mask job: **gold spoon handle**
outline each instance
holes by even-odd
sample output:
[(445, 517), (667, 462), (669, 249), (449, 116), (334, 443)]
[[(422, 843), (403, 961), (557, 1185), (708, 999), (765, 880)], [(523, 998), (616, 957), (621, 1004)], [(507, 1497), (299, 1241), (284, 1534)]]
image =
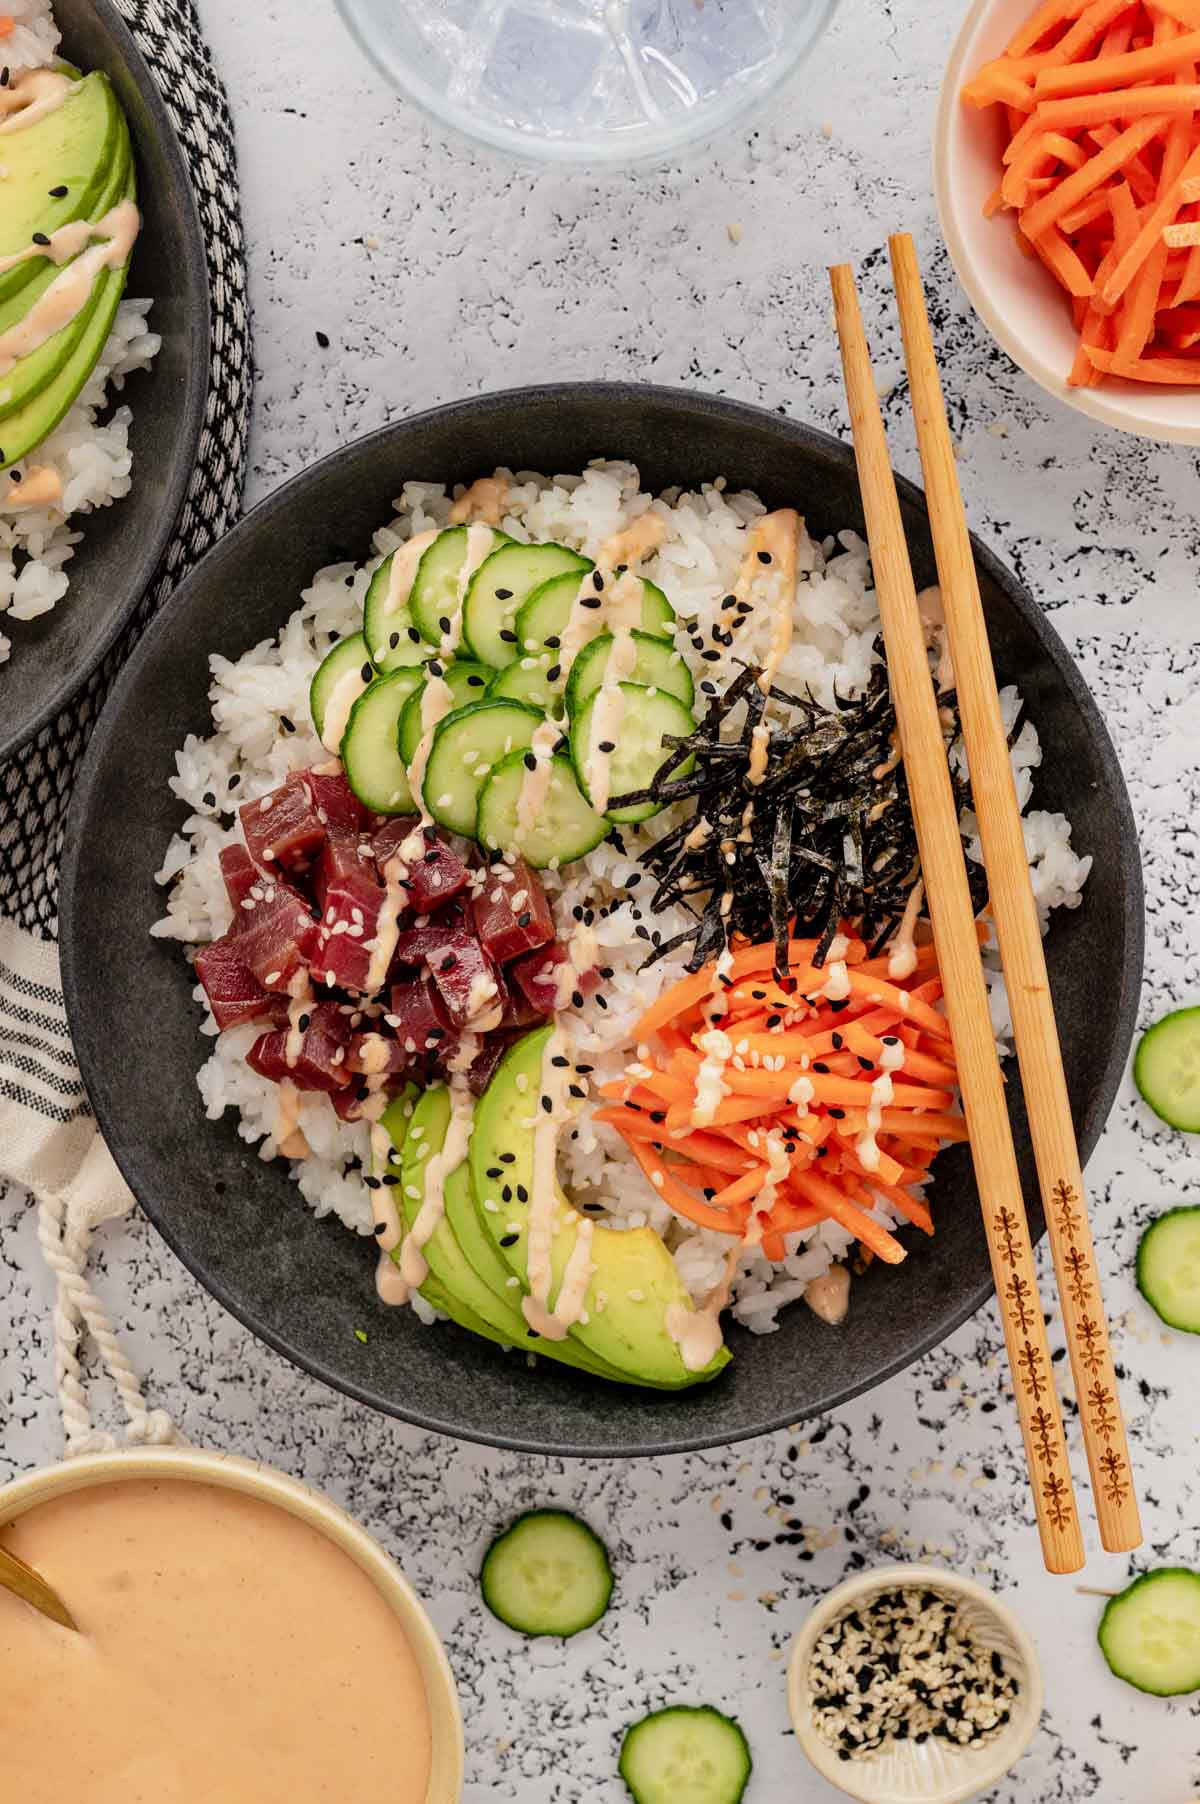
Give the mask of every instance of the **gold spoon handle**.
[(77, 1631), (78, 1626), (66, 1606), (48, 1583), (32, 1568), (8, 1550), (0, 1546), (0, 1587), (8, 1590), (52, 1620), (69, 1629)]

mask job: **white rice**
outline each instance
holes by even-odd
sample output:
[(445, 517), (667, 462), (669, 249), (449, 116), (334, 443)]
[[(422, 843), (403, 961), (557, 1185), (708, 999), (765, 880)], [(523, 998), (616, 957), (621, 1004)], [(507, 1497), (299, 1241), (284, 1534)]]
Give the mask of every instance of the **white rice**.
[[(190, 735), (177, 755), (172, 790), (191, 811), (167, 851), (159, 879), (171, 886), (167, 912), (153, 933), (194, 945), (222, 934), (231, 918), (217, 859), (222, 846), (239, 838), (235, 808), (325, 755), (310, 726), (307, 697), (313, 671), (334, 637), (356, 630), (374, 560), (366, 567), (336, 566), (320, 571), (275, 641), (264, 641), (235, 662), (213, 654), (211, 696), (215, 733), (204, 740)], [(670, 491), (656, 500), (642, 492), (633, 465), (597, 462), (582, 477), (513, 475), (503, 529), (519, 540), (557, 540), (594, 557), (604, 541), (652, 505), (667, 522), (667, 539), (645, 572), (664, 587), (681, 619), (695, 619), (705, 636), (736, 576), (747, 524), (765, 510), (752, 493), (728, 494), (721, 480), (695, 494)], [(596, 922), (600, 964), (613, 971), (603, 987), (606, 1009), (592, 1001), (559, 1021), (597, 1086), (620, 1075), (631, 1054), (634, 1024), (659, 991), (685, 974), (685, 951), (638, 972), (651, 936), (670, 940), (690, 919), (674, 908), (644, 917), (637, 898), (652, 887), (637, 862), (638, 847), (672, 823), (669, 813), (639, 829), (622, 829), (626, 854), (607, 842), (560, 874), (543, 873), (558, 921), (565, 926), (573, 908), (619, 904)], [(872, 644), (878, 631), (866, 547), (854, 533), (819, 543), (806, 541), (793, 645), (778, 674), (783, 687), (808, 686), (826, 703), (862, 688), (876, 659)], [(683, 1224), (653, 1192), (614, 1129), (590, 1121), (589, 1103), (559, 1149), (561, 1178), (579, 1202), (601, 1204), (610, 1226), (631, 1228), (647, 1223), (663, 1233), (691, 1295), (702, 1299), (722, 1277), (729, 1239)], [(312, 1208), (368, 1235), (374, 1222), (365, 1189), (346, 1164), (366, 1152), (366, 1129), (340, 1125), (322, 1095), (301, 1097), (301, 1123), (314, 1154), (292, 1170)], [(733, 1314), (757, 1332), (775, 1328), (778, 1311), (849, 1249), (853, 1237), (834, 1222), (788, 1237), (788, 1258), (774, 1266), (754, 1249), (744, 1252), (734, 1288)], [(243, 1062), (257, 1030), (250, 1026), (219, 1037), (198, 1079), (209, 1119), (234, 1106), (241, 1135), (267, 1158), (276, 1156), (277, 1089)], [(1025, 815), (1033, 878), (1043, 911), (1078, 904), (1091, 860), (1073, 855), (1066, 818), (1035, 811)], [(410, 481), (396, 502), (397, 516), (373, 541), (380, 558), (414, 533), (445, 522), (451, 500), (440, 486)], [(1026, 722), (1014, 744), (1013, 763), (1022, 807), (1028, 802), (1041, 752), (1035, 729)], [(770, 627), (764, 618), (735, 647), (742, 658), (762, 657)], [(999, 973), (989, 973), (998, 1036), (1007, 1032), (1007, 1009)], [(699, 668), (722, 687), (736, 671), (729, 661)], [(1015, 690), (1003, 698), (1010, 725), (1020, 707)], [(881, 1198), (875, 1215), (889, 1225), (897, 1216)]]
[[(132, 453), (129, 446), (130, 407), (111, 407), (112, 396), (133, 372), (150, 367), (162, 340), (147, 327), (150, 300), (123, 300), (98, 363), (73, 407), (54, 431), (24, 459), (0, 476), (0, 613), (20, 622), (34, 619), (50, 611), (69, 589), (67, 566), (83, 536), (77, 525), (79, 517), (123, 498), (132, 488)], [(0, 15), (16, 18), (16, 29), (0, 42), (0, 63), (14, 74), (42, 65), (52, 57), (60, 38), (47, 0), (0, 0)], [(6, 503), (19, 497), (19, 481), (34, 469), (53, 468), (62, 486), (61, 500), (53, 506), (11, 509)], [(10, 657), (12, 640), (0, 631), (0, 664)]]

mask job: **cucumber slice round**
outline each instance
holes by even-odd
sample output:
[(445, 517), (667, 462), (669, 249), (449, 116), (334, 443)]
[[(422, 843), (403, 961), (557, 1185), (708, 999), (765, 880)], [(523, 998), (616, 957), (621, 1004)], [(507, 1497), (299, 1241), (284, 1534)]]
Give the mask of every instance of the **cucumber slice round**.
[(545, 1508), (522, 1515), (492, 1543), (484, 1559), (480, 1581), (484, 1602), (492, 1613), (508, 1626), (531, 1637), (547, 1636), (570, 1637), (593, 1625), (607, 1610), (615, 1585), (606, 1547), (588, 1526), (569, 1513)]
[(1163, 1568), (1142, 1576), (1106, 1605), (1097, 1634), (1102, 1653), (1114, 1674), (1139, 1690), (1159, 1696), (1173, 1696), (1200, 1690), (1200, 1574), (1185, 1568)]
[[(443, 676), (453, 695), (455, 708), (484, 699), (492, 672), (488, 667), (466, 660), (453, 660), (444, 665)], [(406, 765), (411, 764), (422, 736), (421, 709), (425, 686), (425, 681), (408, 698), (401, 713), (399, 735), (399, 750)]]
[(387, 606), (393, 563), (398, 553), (391, 553), (373, 575), (364, 603), (363, 633), (372, 661), (380, 673), (419, 665), (435, 654), (435, 647), (424, 640), (415, 624), (408, 601), (389, 611)]
[[(562, 636), (580, 588), (581, 574), (572, 582), (565, 576), (557, 576), (533, 592), (517, 614), (516, 625), (518, 644), (521, 650), (529, 652)], [(651, 636), (673, 640), (675, 614), (663, 591), (654, 584), (642, 579), (643, 594), (640, 629)], [(581, 573), (592, 566), (587, 560), (581, 560)]]
[(737, 1721), (712, 1707), (673, 1706), (650, 1714), (627, 1730), (622, 1747), (618, 1771), (637, 1804), (739, 1804), (749, 1783), (753, 1762), (745, 1735)]
[(1137, 1257), (1137, 1284), (1144, 1298), (1168, 1326), (1191, 1334), (1200, 1334), (1200, 1206), (1186, 1206), (1169, 1211), (1152, 1224), (1142, 1236)]
[[(458, 525), (443, 530), (421, 557), (408, 602), (414, 624), (425, 640), (436, 646), (440, 645), (443, 635), (452, 631), (455, 618), (463, 606), (466, 586), (462, 582), (464, 567), (471, 544), (468, 525)], [(484, 556), (475, 556), (471, 575), (494, 549), (512, 542), (507, 535), (488, 527), (476, 530), (486, 534)]]
[(478, 840), (487, 849), (519, 852), (530, 866), (537, 869), (560, 868), (587, 854), (610, 832), (610, 823), (592, 808), (581, 792), (570, 760), (563, 756), (551, 757), (548, 788), (539, 803), (533, 825), (523, 832), (519, 822), (520, 798), (527, 773), (526, 752), (516, 751), (500, 761), (485, 782), (479, 796), (476, 829)]
[(523, 605), (532, 592), (551, 578), (574, 572), (578, 578), (590, 567), (589, 560), (558, 544), (522, 545), (513, 543), (500, 547), (486, 559), (472, 578), (463, 607), (463, 642), (470, 655), (500, 670), (520, 655), (514, 624)]
[[(687, 737), (696, 730), (692, 714), (676, 696), (633, 683), (622, 683), (618, 686), (624, 701), (624, 710), (610, 756), (610, 797), (615, 798), (647, 788), (671, 754), (663, 742), (666, 736)], [(601, 692), (597, 690), (573, 720), (570, 733), (571, 756), (581, 790), (590, 798), (586, 772), (591, 745), (594, 716)], [(641, 822), (659, 812), (664, 804), (650, 801), (621, 808), (608, 807), (606, 814), (611, 822)], [(687, 755), (670, 774), (675, 777), (687, 774), (694, 766), (694, 757)]]
[(553, 718), (561, 718), (564, 712), (564, 693), (550, 684), (546, 674), (551, 665), (552, 653), (543, 651), (539, 657), (522, 656), (502, 670), (494, 673), (488, 689), (488, 697), (518, 700), (528, 705), (537, 707)]
[(1141, 1038), (1134, 1062), (1133, 1073), (1138, 1090), (1151, 1109), (1170, 1126), (1185, 1132), (1200, 1133), (1200, 1006), (1173, 1011), (1150, 1028)]
[(329, 752), (337, 754), (354, 703), (374, 678), (375, 674), (362, 633), (355, 633), (340, 640), (331, 648), (312, 678), (309, 695), (310, 712), (318, 737)]
[[(631, 636), (637, 647), (637, 659), (628, 677), (630, 682), (648, 687), (661, 689), (675, 696), (689, 709), (693, 705), (695, 689), (691, 672), (681, 654), (666, 641), (635, 629)], [(572, 667), (566, 690), (567, 712), (572, 716), (579, 712), (603, 682), (613, 644), (613, 634), (606, 632), (589, 642), (578, 655)]]
[(399, 720), (405, 701), (422, 680), (419, 668), (400, 668), (376, 678), (353, 705), (341, 744), (341, 756), (350, 787), (366, 807), (379, 814), (396, 815), (414, 812), (415, 804), (398, 746)]
[(462, 707), (445, 717), (435, 731), (422, 787), (426, 807), (437, 822), (452, 831), (474, 838), (479, 795), (494, 766), (515, 750), (527, 750), (543, 717), (537, 710), (509, 700), (485, 700)]

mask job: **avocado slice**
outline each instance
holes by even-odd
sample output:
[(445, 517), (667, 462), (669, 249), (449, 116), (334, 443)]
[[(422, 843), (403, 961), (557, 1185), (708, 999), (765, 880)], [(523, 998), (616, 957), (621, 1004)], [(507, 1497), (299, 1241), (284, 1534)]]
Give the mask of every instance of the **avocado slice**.
[[(129, 264), (115, 270), (103, 270), (95, 286), (100, 290), (83, 332), (72, 353), (57, 375), (24, 405), (0, 421), (0, 471), (24, 457), (51, 433), (74, 403), (92, 373), (107, 340), (125, 285)], [(132, 173), (122, 198), (134, 199)]]
[[(508, 1270), (478, 1226), (471, 1194), (468, 1164), (464, 1161), (445, 1181), (445, 1215), (423, 1249), (433, 1286), (444, 1302), (431, 1293), (429, 1279), (421, 1286), (422, 1294), (453, 1319), (509, 1347), (527, 1347), (529, 1330), (513, 1298), (521, 1292), (507, 1289)], [(401, 1184), (397, 1193), (403, 1218), (410, 1229), (421, 1209), (427, 1163), (443, 1146), (450, 1121), (451, 1106), (448, 1088), (440, 1084), (425, 1090), (406, 1117), (404, 1097), (389, 1106), (379, 1123), (402, 1148)], [(540, 1343), (537, 1351), (594, 1374), (619, 1381), (625, 1376), (571, 1343)], [(490, 1284), (478, 1271), (458, 1240), (456, 1228), (467, 1223), (474, 1238), (477, 1257), (481, 1256), (496, 1281)]]
[[(0, 378), (0, 421), (22, 408), (52, 381), (69, 359), (83, 335), (103, 292), (103, 282), (95, 281), (88, 302), (70, 322), (37, 349), (20, 358), (8, 374)], [(58, 266), (41, 259), (40, 272), (18, 292), (0, 303), (0, 336), (19, 323), (61, 273)], [(109, 169), (109, 177), (88, 218), (98, 222), (121, 200), (131, 176), (132, 154), (127, 128), (121, 119), (117, 153)]]
[[(124, 127), (123, 115), (106, 75), (97, 71), (84, 78), (64, 103), (35, 123), (4, 134), (2, 159), (6, 172), (3, 184), (4, 205), (0, 217), (0, 258), (18, 254), (30, 247), (35, 231), (48, 236), (65, 224), (90, 216), (117, 150), (119, 130)], [(29, 257), (0, 273), (0, 300), (14, 294), (47, 267), (47, 258)]]
[[(713, 1379), (730, 1360), (724, 1346), (702, 1370), (689, 1371), (665, 1321), (670, 1306), (694, 1309), (662, 1238), (650, 1227), (622, 1231), (594, 1224), (590, 1256), (594, 1269), (585, 1297), (586, 1319), (570, 1327), (570, 1338), (635, 1381), (667, 1388), (680, 1388)], [(476, 1107), (469, 1157), (472, 1190), (480, 1224), (509, 1268), (528, 1292), (528, 1235), (531, 1204), (519, 1199), (533, 1194), (534, 1141), (542, 1084), (543, 1057), (554, 1030), (548, 1025), (517, 1041), (505, 1055)], [(552, 1303), (576, 1241), (580, 1217), (556, 1185), (557, 1222), (552, 1245)], [(510, 1198), (490, 1173), (502, 1165)], [(488, 1201), (499, 1201), (499, 1210), (488, 1210)]]

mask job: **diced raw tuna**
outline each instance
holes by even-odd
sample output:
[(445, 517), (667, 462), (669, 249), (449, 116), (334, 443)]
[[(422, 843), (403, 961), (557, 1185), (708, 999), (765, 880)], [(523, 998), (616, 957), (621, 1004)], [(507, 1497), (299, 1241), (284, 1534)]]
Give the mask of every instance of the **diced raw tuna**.
[(321, 849), (313, 869), (312, 879), (313, 893), (318, 906), (323, 912), (326, 906), (328, 890), (335, 885), (348, 883), (352, 886), (365, 887), (367, 894), (374, 892), (382, 899), (382, 887), (377, 880), (376, 867), (369, 843), (357, 836), (333, 832)]
[(417, 816), (405, 816), (388, 819), (371, 835), (373, 852), (381, 877), (385, 865), (412, 834), (420, 829), (420, 822)]
[(319, 821), (330, 833), (361, 834), (365, 831), (369, 814), (351, 788), (343, 772), (311, 769), (300, 774)]
[(533, 1025), (545, 1019), (545, 1013), (533, 1004), (520, 986), (514, 982), (507, 981), (512, 971), (498, 974), (504, 1001), (504, 1008), (500, 1023), (500, 1031), (511, 1029), (522, 1029)]
[[(508, 966), (508, 975), (539, 1015), (549, 1015), (558, 1005), (558, 972), (568, 961), (567, 953), (561, 942), (555, 941)], [(572, 989), (586, 996), (592, 994), (599, 986), (599, 975), (594, 969), (575, 978)]]
[(418, 925), (406, 928), (398, 936), (395, 958), (399, 964), (418, 967), (432, 960), (465, 931), (472, 937), (469, 917), (466, 908), (452, 904)]
[(425, 977), (393, 985), (390, 996), (390, 1022), (399, 1042), (410, 1056), (421, 1056), (429, 1051), (446, 1049), (454, 1044), (449, 1016), (431, 979)]
[(468, 1088), (477, 1097), (484, 1093), (502, 1058), (512, 1044), (522, 1036), (518, 1030), (489, 1033), (482, 1041), (480, 1050), (467, 1071)]
[(375, 937), (385, 891), (370, 875), (356, 873), (332, 883), (325, 889), (320, 924), (320, 937), (313, 963), (314, 976), (320, 982), (362, 994), (368, 989)]
[(326, 838), (326, 828), (318, 817), (302, 773), (292, 773), (281, 786), (263, 798), (243, 804), (239, 812), (250, 856), (263, 871), (301, 871), (307, 869)]
[(398, 1074), (410, 1064), (414, 1055), (408, 1053), (400, 1041), (389, 1034), (368, 1030), (353, 1034), (347, 1053), (346, 1064), (348, 1069), (357, 1075), (373, 1075), (382, 1071), (390, 1077)]
[(347, 1067), (347, 1051), (352, 1035), (348, 1017), (332, 1001), (313, 1004), (303, 1019), (308, 1020), (300, 1041), (299, 1053), (293, 1065), (287, 1059), (289, 1028), (283, 1027), (260, 1037), (246, 1057), (252, 1068), (276, 1083), (287, 1077), (301, 1090), (337, 1091), (350, 1084), (353, 1076)]
[(442, 944), (429, 961), (430, 975), (439, 992), (452, 1026), (463, 1029), (495, 1012), (497, 1003), (501, 1001), (496, 969), (473, 934), (463, 929), (445, 931)]
[(265, 989), (278, 992), (286, 991), (292, 978), (302, 966), (307, 966), (317, 947), (318, 925), (305, 899), (298, 891), (277, 876), (263, 879), (264, 899), (249, 910), (238, 910), (244, 921), (238, 936), (238, 949), (241, 957)]
[(539, 878), (519, 857), (513, 866), (499, 865), (487, 873), (482, 890), (473, 897), (472, 908), (475, 930), (484, 949), (495, 962), (505, 964), (549, 942), (554, 936), (554, 925), (549, 905)]
[(232, 932), (202, 948), (196, 955), (194, 963), (195, 972), (205, 990), (216, 1025), (221, 1031), (253, 1021), (267, 1018), (276, 1019), (286, 1004), (266, 991), (243, 960), (242, 941), (235, 939)]
[[(407, 859), (409, 900), (414, 912), (428, 915), (459, 895), (467, 887), (469, 876), (467, 865), (456, 850), (437, 835), (433, 828), (425, 828), (421, 835), (422, 850), (419, 857)], [(374, 835), (373, 846), (376, 861), (382, 874), (386, 864), (420, 824), (409, 816), (401, 821), (390, 821)]]
[(244, 845), (236, 842), (222, 849), (219, 855), (220, 867), (229, 899), (235, 912), (231, 931), (238, 932), (243, 924), (239, 917), (242, 902), (249, 899), (249, 893), (260, 881), (262, 875), (251, 859)]

